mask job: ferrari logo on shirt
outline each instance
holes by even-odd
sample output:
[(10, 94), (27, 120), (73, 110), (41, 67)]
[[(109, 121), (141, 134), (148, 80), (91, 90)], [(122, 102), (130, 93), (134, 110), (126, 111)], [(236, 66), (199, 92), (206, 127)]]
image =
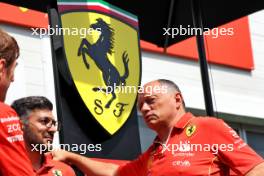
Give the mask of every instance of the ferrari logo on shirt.
[(185, 132), (188, 137), (192, 136), (194, 134), (196, 130), (196, 125), (190, 124), (192, 125), (188, 125)]
[(62, 176), (62, 172), (59, 170), (52, 170), (53, 175), (56, 176)]

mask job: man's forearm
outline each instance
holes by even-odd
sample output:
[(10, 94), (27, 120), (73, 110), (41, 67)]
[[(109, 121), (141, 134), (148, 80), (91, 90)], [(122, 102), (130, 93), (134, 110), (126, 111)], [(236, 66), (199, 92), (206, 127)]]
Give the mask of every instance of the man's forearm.
[(69, 162), (79, 168), (81, 171), (90, 176), (117, 176), (117, 173), (116, 173), (119, 166), (115, 164), (108, 163), (97, 161), (94, 160), (77, 154), (72, 153), (68, 153), (66, 161)]
[(245, 175), (247, 176), (264, 176), (264, 162), (262, 162), (262, 163), (256, 166), (250, 171)]

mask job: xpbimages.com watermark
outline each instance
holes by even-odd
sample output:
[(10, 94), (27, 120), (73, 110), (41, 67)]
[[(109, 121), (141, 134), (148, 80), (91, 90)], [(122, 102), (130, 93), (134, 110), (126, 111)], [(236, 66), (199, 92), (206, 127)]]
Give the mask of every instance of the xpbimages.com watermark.
[(234, 34), (234, 29), (232, 28), (226, 28), (222, 27), (209, 29), (210, 28), (194, 28), (189, 25), (187, 27), (182, 25), (179, 25), (179, 27), (167, 28), (163, 28), (164, 32), (163, 35), (167, 35), (171, 37), (172, 38), (174, 38), (180, 35), (186, 35), (190, 36), (197, 35), (202, 35), (202, 34), (206, 36), (207, 35), (211, 35), (213, 39), (214, 38), (218, 38), (220, 36), (233, 36)]
[(176, 156), (180, 155), (184, 155), (188, 154), (191, 155), (193, 151), (194, 152), (198, 152), (196, 151), (203, 152), (212, 152), (212, 154), (218, 154), (219, 151), (226, 152), (230, 152), (234, 151), (234, 144), (198, 144), (192, 143), (189, 141), (180, 141), (180, 143), (174, 144), (163, 144), (163, 148), (162, 152), (168, 151), (172, 153), (172, 155)]
[(167, 93), (168, 89), (167, 86), (140, 86), (124, 85), (124, 83), (121, 83), (121, 85), (117, 85), (115, 82), (113, 86), (106, 86), (98, 87), (93, 90), (95, 90), (99, 92), (103, 92), (107, 94), (113, 93), (113, 92), (118, 94), (119, 93), (129, 94), (132, 93), (137, 93), (141, 94), (144, 93), (150, 95), (152, 95), (154, 93), (160, 93), (164, 94)]
[(97, 152), (102, 151), (102, 147), (101, 144), (59, 144), (59, 146), (55, 148), (54, 148), (52, 144), (31, 144), (32, 149), (30, 150), (32, 151), (36, 151), (40, 153), (41, 154), (48, 152), (56, 151), (60, 150), (64, 150), (72, 152), (77, 152), (84, 155), (88, 152)]
[(48, 24), (48, 28), (31, 28), (32, 32), (31, 35), (40, 36), (38, 37), (43, 38), (43, 36), (49, 35), (67, 35), (80, 36), (80, 38), (86, 38), (87, 35), (92, 35), (94, 31), (100, 32), (99, 33), (100, 35), (101, 31), (101, 28), (95, 28), (97, 29), (89, 28), (78, 28), (74, 27), (70, 28), (60, 27), (57, 25), (55, 25), (55, 28), (54, 28), (49, 25)]

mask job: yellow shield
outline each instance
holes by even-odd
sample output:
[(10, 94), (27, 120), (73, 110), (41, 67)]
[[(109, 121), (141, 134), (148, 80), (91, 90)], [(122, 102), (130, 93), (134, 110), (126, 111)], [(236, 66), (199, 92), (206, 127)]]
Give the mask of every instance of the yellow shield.
[(140, 84), (141, 64), (139, 48), (139, 38), (137, 29), (116, 18), (100, 13), (84, 11), (82, 12), (70, 12), (61, 14), (61, 21), (64, 34), (63, 36), (65, 52), (70, 72), (76, 87), (84, 103), (94, 117), (104, 128), (108, 132), (112, 135), (126, 122), (134, 106), (137, 94), (138, 85)]
[(189, 137), (193, 135), (195, 133), (197, 128), (196, 125), (192, 124), (187, 126), (185, 131), (187, 136)]

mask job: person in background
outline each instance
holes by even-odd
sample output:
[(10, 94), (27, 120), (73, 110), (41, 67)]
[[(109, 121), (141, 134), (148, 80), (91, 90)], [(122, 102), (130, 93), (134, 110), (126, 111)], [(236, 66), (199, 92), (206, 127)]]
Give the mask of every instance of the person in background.
[(14, 80), (14, 71), (17, 65), (17, 60), (19, 56), (19, 47), (15, 39), (0, 28), (0, 157), (0, 175), (7, 176), (30, 176), (34, 175), (33, 169), (30, 161), (27, 154), (24, 143), (23, 135), (19, 118), (16, 113), (11, 107), (4, 103), (6, 97), (7, 91), (10, 85)]
[(68, 165), (62, 162), (52, 160), (52, 154), (43, 154), (52, 149), (52, 146), (54, 134), (56, 132), (59, 130), (59, 125), (57, 121), (55, 121), (52, 111), (53, 107), (52, 103), (46, 98), (42, 96), (30, 96), (28, 97), (22, 98), (14, 101), (11, 106), (17, 113), (20, 118), (22, 122), (22, 129), (24, 133), (24, 138), (27, 152), (32, 163), (34, 170), (37, 175), (44, 176), (75, 176), (74, 170)]

